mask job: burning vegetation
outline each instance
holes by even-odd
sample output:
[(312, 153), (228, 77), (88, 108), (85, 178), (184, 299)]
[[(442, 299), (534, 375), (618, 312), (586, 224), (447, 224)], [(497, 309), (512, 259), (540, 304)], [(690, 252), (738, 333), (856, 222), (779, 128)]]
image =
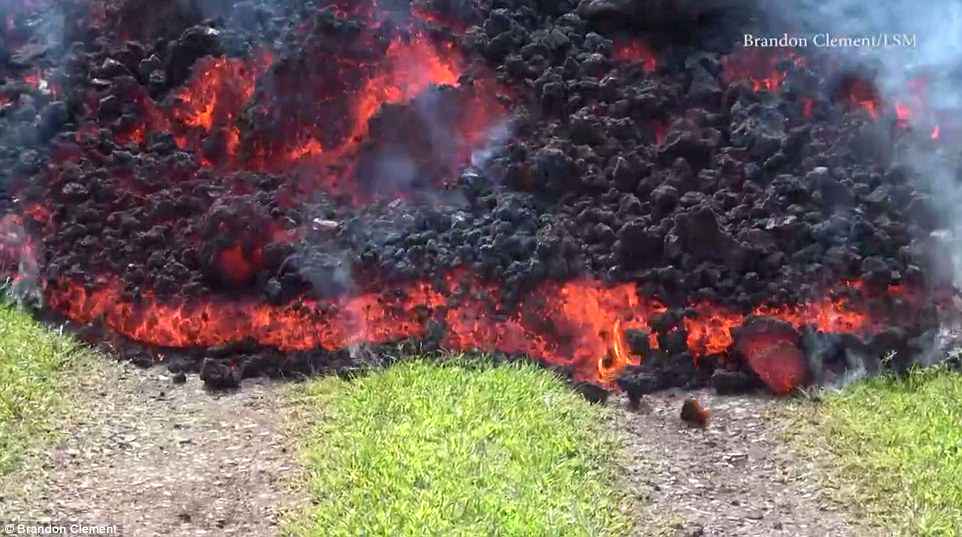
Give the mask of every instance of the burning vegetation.
[[(523, 355), (562, 369), (577, 380), (637, 395), (673, 386), (766, 387), (779, 394), (858, 370), (878, 370), (881, 346), (902, 348), (900, 368), (929, 347), (952, 293), (949, 268), (937, 254), (940, 217), (926, 191), (892, 153), (899, 144), (931, 148), (949, 135), (941, 113), (928, 105), (925, 78), (914, 79), (905, 100), (889, 102), (870, 77), (797, 50), (702, 48), (668, 38), (631, 10), (614, 14), (592, 1), (574, 9), (443, 1), (159, 2), (168, 22), (138, 20), (143, 1), (74, 2), (72, 24), (57, 30), (79, 43), (69, 47), (44, 28), (67, 8), (39, 3), (3, 13), (0, 159), (6, 194), (0, 201), (0, 270), (42, 297), (43, 311), (83, 326), (86, 333), (185, 370), (216, 362), (231, 376), (355, 367), (363, 361), (356, 349), (414, 340), (429, 348)], [(672, 11), (660, 14), (666, 26), (704, 24), (697, 31), (722, 36), (738, 31), (739, 18)]]

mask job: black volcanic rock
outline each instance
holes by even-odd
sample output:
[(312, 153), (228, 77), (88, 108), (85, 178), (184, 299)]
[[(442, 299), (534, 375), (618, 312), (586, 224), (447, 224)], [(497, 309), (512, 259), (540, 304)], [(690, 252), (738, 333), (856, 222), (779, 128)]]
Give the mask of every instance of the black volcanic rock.
[(172, 44), (166, 66), (166, 82), (172, 86), (177, 86), (189, 77), (193, 63), (201, 57), (219, 55), (221, 51), (219, 37), (221, 32), (208, 26), (195, 26), (188, 29)]
[(209, 358), (205, 358), (202, 363), (200, 370), (200, 377), (207, 387), (216, 390), (220, 390), (233, 389), (239, 387), (243, 375), (240, 367), (222, 360)]

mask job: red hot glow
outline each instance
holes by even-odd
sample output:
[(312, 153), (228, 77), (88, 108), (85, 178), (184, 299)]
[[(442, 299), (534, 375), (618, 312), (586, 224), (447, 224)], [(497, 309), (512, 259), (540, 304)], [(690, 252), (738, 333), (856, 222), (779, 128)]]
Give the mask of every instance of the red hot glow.
[(201, 153), (204, 142), (212, 136), (220, 136), (223, 144), (224, 160), (232, 162), (236, 160), (240, 142), (239, 115), (253, 96), (256, 80), (264, 73), (271, 62), (271, 54), (261, 52), (252, 61), (234, 58), (205, 58), (195, 63), (193, 76), (186, 86), (175, 94), (171, 122), (179, 146), (183, 149), (191, 149)]
[[(137, 300), (126, 298), (115, 283), (106, 281), (93, 291), (65, 281), (47, 288), (47, 300), (51, 307), (77, 322), (88, 323), (99, 320), (118, 333), (147, 344), (169, 347), (213, 346), (249, 340), (285, 351), (320, 349), (337, 350), (362, 342), (378, 343), (424, 335), (429, 318), (441, 321), (448, 327), (442, 346), (452, 350), (478, 350), (526, 354), (571, 369), (575, 378), (610, 387), (624, 367), (638, 364), (647, 357), (632, 355), (623, 335), (626, 329), (649, 331), (652, 317), (667, 310), (661, 303), (641, 298), (634, 284), (607, 286), (593, 280), (576, 280), (563, 283), (547, 282), (530, 292), (514, 310), (502, 312), (497, 285), (487, 284), (460, 270), (448, 275), (444, 288), (425, 282), (411, 282), (389, 290), (368, 292), (324, 302), (306, 298), (286, 305), (271, 305), (251, 299), (209, 299), (201, 301), (161, 302), (149, 293)], [(752, 313), (780, 319), (796, 327), (809, 324), (824, 332), (863, 333), (875, 329), (867, 314), (846, 301), (827, 299), (793, 307), (759, 307)], [(744, 324), (746, 316), (703, 303), (694, 306), (695, 315), (684, 320), (689, 350), (695, 357), (726, 353), (733, 345), (732, 330)], [(650, 336), (650, 347), (658, 348), (657, 338)]]
[(657, 56), (647, 43), (640, 39), (633, 39), (616, 42), (613, 54), (615, 60), (627, 62), (640, 63), (645, 72), (654, 72), (657, 67)]
[(779, 90), (787, 75), (783, 67), (787, 61), (799, 68), (805, 65), (805, 59), (792, 50), (776, 48), (742, 48), (729, 55), (722, 58), (723, 78), (726, 83), (731, 83), (741, 81), (747, 81), (751, 83), (753, 91), (757, 92), (762, 91), (774, 92)]

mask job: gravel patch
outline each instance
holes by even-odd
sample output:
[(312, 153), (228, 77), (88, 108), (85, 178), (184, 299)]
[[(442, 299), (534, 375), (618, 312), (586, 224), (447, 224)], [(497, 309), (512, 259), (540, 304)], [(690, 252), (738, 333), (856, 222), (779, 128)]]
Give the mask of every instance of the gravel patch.
[[(630, 485), (647, 497), (637, 535), (683, 537), (825, 536), (842, 537), (857, 534), (843, 506), (834, 503), (822, 489), (816, 469), (810, 461), (793, 452), (781, 436), (783, 421), (773, 417), (784, 402), (762, 396), (720, 396), (706, 390), (692, 392), (669, 391), (645, 397), (639, 410), (630, 410), (625, 399), (614, 401), (613, 424), (625, 437), (630, 461), (626, 470)], [(682, 405), (687, 398), (697, 399), (711, 414), (706, 429), (691, 425), (680, 419)]]
[(299, 470), (281, 411), (288, 385), (263, 379), (245, 380), (240, 391), (225, 393), (207, 393), (198, 377), (189, 377), (184, 384), (175, 384), (163, 367), (145, 370), (126, 364), (106, 364), (100, 374), (77, 380), (80, 409), (55, 447), (29, 458), (22, 468), (0, 481), (0, 520), (39, 521), (77, 521), (90, 524), (121, 524), (125, 536), (212, 535), (277, 535), (281, 512), (300, 503), (288, 482)]

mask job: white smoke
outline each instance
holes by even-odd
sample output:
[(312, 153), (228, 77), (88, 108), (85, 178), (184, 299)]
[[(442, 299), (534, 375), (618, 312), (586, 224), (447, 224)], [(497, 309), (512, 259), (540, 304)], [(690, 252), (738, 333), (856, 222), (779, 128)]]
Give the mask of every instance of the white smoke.
[[(941, 319), (941, 326), (918, 337), (913, 347), (925, 350), (910, 358), (913, 363), (928, 365), (944, 360), (947, 349), (957, 346), (962, 323), (957, 317), (961, 303), (957, 290), (944, 289), (953, 283), (956, 289), (962, 287), (962, 153), (957, 145), (962, 135), (962, 0), (931, 0), (923, 3), (898, 0), (762, 0), (766, 30), (776, 36), (786, 34), (810, 38), (817, 35), (839, 38), (866, 38), (882, 45), (818, 47), (807, 51), (816, 55), (828, 55), (829, 65), (839, 65), (874, 85), (880, 99), (882, 115), (873, 127), (880, 133), (888, 131), (895, 119), (895, 136), (877, 136), (882, 144), (895, 144), (891, 147), (880, 147), (880, 154), (891, 152), (891, 164), (905, 170), (916, 190), (928, 195), (927, 203), (939, 226), (926, 237), (916, 236), (911, 259), (927, 265), (928, 278), (936, 288), (953, 292), (955, 304)], [(852, 361), (849, 355), (848, 375), (826, 383), (840, 387), (873, 372)], [(919, 230), (932, 229), (924, 225)]]
[(843, 0), (827, 2), (816, 0), (800, 0), (800, 10), (786, 10), (783, 1), (772, 7), (794, 18), (803, 32), (830, 33), (834, 36), (847, 37), (888, 36), (888, 46), (860, 48), (838, 48), (837, 52), (879, 67), (877, 83), (881, 92), (891, 98), (903, 97), (911, 88), (911, 80), (922, 73), (935, 77), (934, 86), (929, 88), (931, 105), (940, 108), (960, 108), (960, 92), (948, 82), (950, 77), (960, 74), (959, 70), (962, 65), (962, 3), (955, 0), (932, 0), (924, 3), (908, 2), (901, 0)]
[[(802, 35), (829, 34), (834, 37), (881, 38), (888, 46), (820, 48), (845, 64), (874, 75), (873, 82), (880, 95), (884, 109), (890, 111), (899, 103), (911, 112), (907, 123), (912, 134), (903, 136), (895, 147), (894, 162), (908, 169), (917, 180), (918, 189), (931, 193), (933, 208), (947, 227), (934, 233), (931, 242), (943, 245), (932, 254), (939, 256), (950, 255), (955, 264), (955, 284), (962, 283), (962, 178), (959, 153), (952, 145), (959, 140), (944, 138), (947, 130), (962, 134), (962, 39), (962, 3), (957, 0), (932, 0), (923, 3), (898, 0), (797, 0), (791, 3), (769, 0), (766, 4), (768, 17), (777, 30)], [(939, 132), (944, 139), (942, 143), (929, 143)]]

